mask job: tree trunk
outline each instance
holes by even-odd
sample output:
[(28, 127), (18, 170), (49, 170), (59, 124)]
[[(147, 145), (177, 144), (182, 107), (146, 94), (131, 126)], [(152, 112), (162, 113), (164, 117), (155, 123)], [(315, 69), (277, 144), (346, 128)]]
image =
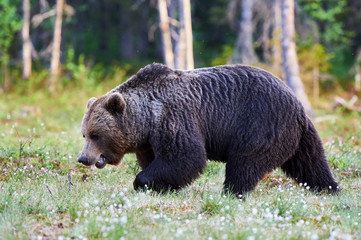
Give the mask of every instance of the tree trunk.
[(320, 76), (319, 67), (317, 66), (315, 66), (312, 71), (312, 75), (313, 89), (313, 97), (314, 99), (318, 99), (319, 97), (320, 91), (319, 74)]
[(167, 7), (166, 0), (158, 0), (158, 7), (160, 19), (160, 28), (162, 33), (163, 45), (163, 50), (165, 62), (168, 67), (173, 68), (174, 68), (174, 56), (172, 46), (171, 37), (169, 27), (169, 23)]
[(176, 54), (175, 61), (175, 68), (178, 69), (186, 69), (186, 55), (187, 47), (186, 40), (186, 36), (184, 27), (181, 27), (178, 32), (179, 36), (178, 35), (178, 40), (176, 44), (176, 48), (175, 50)]
[(178, 69), (186, 69), (186, 54), (187, 48), (186, 35), (185, 28), (184, 17), (183, 0), (179, 0), (179, 18), (178, 37), (178, 41), (176, 41), (176, 46), (175, 51), (176, 55), (175, 60), (175, 68)]
[(304, 87), (299, 75), (299, 67), (296, 52), (296, 48), (294, 39), (295, 35), (294, 14), (294, 0), (282, 0), (282, 37), (283, 59), (283, 64), (285, 75), (286, 83), (296, 95), (303, 105), (308, 115), (314, 115), (312, 107), (304, 90)]
[(273, 14), (274, 18), (272, 36), (272, 43), (273, 41), (272, 47), (273, 62), (272, 60), (273, 69), (280, 74), (281, 72), (282, 51), (281, 42), (281, 31), (282, 27), (281, 16), (281, 0), (273, 0), (274, 4)]
[(186, 69), (194, 69), (193, 49), (193, 41), (192, 28), (191, 11), (190, 0), (183, 0), (183, 6), (182, 10), (183, 10), (184, 21), (184, 25), (186, 42)]
[(262, 47), (263, 57), (263, 61), (268, 64), (271, 62), (270, 45), (269, 33), (271, 28), (271, 21), (266, 21), (263, 23), (262, 36), (261, 41), (262, 41), (261, 45)]
[(361, 78), (360, 67), (358, 63), (356, 63), (355, 80), (355, 89), (358, 93), (361, 89)]
[(361, 48), (357, 50), (356, 62), (355, 67), (355, 89), (358, 93), (359, 92), (361, 91), (361, 75), (360, 71), (361, 59)]
[(51, 70), (50, 85), (50, 90), (51, 92), (55, 92), (56, 86), (56, 81), (58, 76), (60, 59), (61, 34), (62, 24), (62, 18), (64, 6), (64, 0), (57, 0), (56, 7), (56, 19), (54, 29), (53, 43), (52, 54), (51, 63), (51, 67), (50, 72)]
[(23, 65), (22, 78), (24, 79), (28, 79), (31, 75), (32, 60), (31, 59), (31, 49), (32, 49), (30, 37), (30, 0), (23, 0), (23, 17), (22, 36), (23, 46), (22, 53)]
[(237, 41), (232, 60), (232, 63), (236, 63), (251, 64), (257, 62), (257, 58), (253, 48), (253, 38), (252, 13), (252, 9), (254, 0), (242, 0), (242, 14), (241, 19), (239, 25), (239, 32)]
[(133, 52), (133, 41), (132, 37), (133, 37), (131, 30), (131, 28), (126, 28), (122, 33), (120, 39), (121, 43), (120, 41), (121, 56), (126, 59), (131, 59), (134, 57)]

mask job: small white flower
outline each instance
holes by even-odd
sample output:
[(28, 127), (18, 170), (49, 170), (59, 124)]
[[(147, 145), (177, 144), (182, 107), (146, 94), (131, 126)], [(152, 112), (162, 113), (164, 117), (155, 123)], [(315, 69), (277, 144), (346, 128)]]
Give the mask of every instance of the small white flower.
[(183, 229), (182, 228), (178, 228), (176, 234), (178, 236), (179, 236), (183, 233)]
[(128, 216), (124, 215), (120, 218), (120, 223), (122, 224), (126, 224), (127, 222), (127, 217)]
[(256, 208), (252, 208), (252, 214), (255, 215), (257, 214), (258, 210)]

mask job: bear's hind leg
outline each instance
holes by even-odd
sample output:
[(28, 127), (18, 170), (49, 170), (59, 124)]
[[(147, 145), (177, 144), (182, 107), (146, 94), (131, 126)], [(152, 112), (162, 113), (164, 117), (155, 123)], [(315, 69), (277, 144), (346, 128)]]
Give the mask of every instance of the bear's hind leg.
[(226, 166), (226, 175), (224, 183), (224, 192), (230, 192), (234, 194), (239, 197), (242, 197), (245, 193), (253, 190), (257, 184), (264, 176), (268, 171), (264, 166), (259, 165), (255, 164), (260, 161), (253, 159), (249, 158), (251, 157), (243, 157), (237, 160), (233, 159), (227, 161)]
[(298, 149), (294, 155), (281, 166), (282, 170), (289, 176), (295, 179), (298, 183), (307, 184), (312, 190), (319, 191), (326, 190), (329, 192), (334, 192), (338, 191), (338, 184), (334, 179), (332, 175), (325, 156), (323, 147), (320, 139), (315, 128), (309, 119), (308, 128), (304, 132), (300, 140)]

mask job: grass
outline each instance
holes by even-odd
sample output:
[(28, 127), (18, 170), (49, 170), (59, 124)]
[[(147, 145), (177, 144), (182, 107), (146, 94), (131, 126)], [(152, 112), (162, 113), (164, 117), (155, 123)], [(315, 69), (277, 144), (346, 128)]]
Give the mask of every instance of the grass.
[(45, 93), (37, 92), (31, 95), (0, 95), (0, 239), (249, 239), (361, 239), (361, 137), (360, 116), (353, 114), (345, 115), (340, 111), (321, 110), (315, 122), (323, 140), (332, 171), (343, 189), (342, 193), (334, 196), (313, 194), (284, 175), (279, 169), (269, 174), (259, 183), (254, 191), (246, 195), (244, 200), (239, 200), (230, 196), (222, 195), (222, 185), (224, 178), (224, 163), (209, 162), (206, 171), (191, 185), (177, 193), (168, 193), (161, 195), (150, 192), (134, 192), (132, 183), (139, 169), (134, 155), (127, 155), (120, 165), (99, 170), (92, 167), (85, 167), (77, 163), (76, 159), (83, 145), (83, 140), (80, 130), (80, 123), (89, 95), (81, 91), (76, 90), (55, 96), (50, 96)]

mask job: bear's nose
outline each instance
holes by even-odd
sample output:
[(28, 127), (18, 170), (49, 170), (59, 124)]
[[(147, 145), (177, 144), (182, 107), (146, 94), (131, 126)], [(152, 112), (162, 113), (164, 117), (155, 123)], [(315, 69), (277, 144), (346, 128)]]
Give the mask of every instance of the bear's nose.
[(78, 158), (78, 162), (83, 164), (86, 165), (88, 164), (88, 161), (86, 157), (82, 157), (82, 156)]

